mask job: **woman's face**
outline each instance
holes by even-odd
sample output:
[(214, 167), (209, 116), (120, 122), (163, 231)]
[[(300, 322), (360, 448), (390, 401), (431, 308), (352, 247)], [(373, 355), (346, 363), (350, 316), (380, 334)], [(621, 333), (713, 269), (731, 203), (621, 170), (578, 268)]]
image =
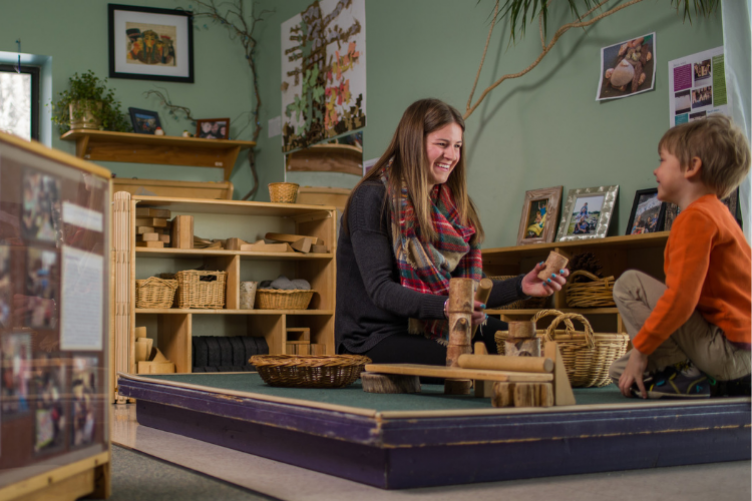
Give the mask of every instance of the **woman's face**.
[(426, 135), (425, 144), (426, 154), (428, 162), (428, 179), (429, 187), (446, 182), (454, 168), (459, 161), (463, 136), (463, 132), (460, 126), (455, 123), (451, 123)]

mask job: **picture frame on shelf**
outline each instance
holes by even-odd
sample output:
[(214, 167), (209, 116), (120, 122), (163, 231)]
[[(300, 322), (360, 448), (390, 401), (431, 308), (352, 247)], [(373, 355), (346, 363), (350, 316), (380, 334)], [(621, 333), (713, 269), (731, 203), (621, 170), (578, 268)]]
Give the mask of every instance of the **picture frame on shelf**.
[(572, 241), (605, 238), (610, 224), (618, 193), (619, 185), (571, 189), (570, 188), (558, 228), (557, 241)]
[[(720, 200), (729, 210), (732, 215), (739, 225), (741, 227), (743, 227), (742, 221), (739, 212), (739, 188), (737, 187), (729, 196)], [(678, 205), (671, 203), (666, 203), (666, 209), (664, 219), (664, 231), (670, 231), (676, 218), (681, 211), (680, 207)]]
[(196, 137), (210, 139), (229, 139), (230, 118), (216, 118), (214, 119), (204, 119), (196, 120)]
[(635, 196), (627, 226), (625, 235), (630, 235), (659, 232), (663, 230), (665, 219), (666, 208), (667, 204), (658, 200), (658, 192), (657, 188), (649, 188), (636, 191)]
[(551, 243), (555, 237), (563, 186), (557, 186), (549, 188), (526, 191), (516, 245), (522, 245), (540, 243)]
[(191, 11), (113, 4), (108, 4), (109, 78), (119, 78), (194, 83), (193, 39), (193, 19)]
[(158, 112), (130, 107), (128, 107), (129, 112), (133, 128), (135, 133), (154, 135), (157, 128), (162, 126), (159, 117)]

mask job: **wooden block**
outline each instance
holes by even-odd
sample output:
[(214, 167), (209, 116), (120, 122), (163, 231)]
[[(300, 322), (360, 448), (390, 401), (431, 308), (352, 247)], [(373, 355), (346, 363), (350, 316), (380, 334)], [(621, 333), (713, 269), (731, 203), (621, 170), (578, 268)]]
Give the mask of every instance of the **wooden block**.
[(514, 391), (515, 383), (495, 382), (493, 384), (492, 407), (514, 407)]
[(302, 340), (288, 340), (287, 342), (288, 344), (299, 345), (308, 345), (312, 344), (308, 341)]
[(535, 383), (515, 383), (513, 392), (514, 398), (514, 407), (536, 407), (535, 390)]
[(494, 382), (492, 381), (474, 380), (474, 396), (477, 398), (492, 398), (494, 394), (493, 389)]
[(299, 355), (311, 355), (311, 347), (310, 343), (302, 343), (302, 342), (296, 346), (298, 356)]
[(481, 342), (476, 342), (474, 345), (474, 354), (479, 355), (488, 355), (488, 352), (485, 343)]
[(325, 254), (323, 253), (328, 253), (328, 248), (323, 244), (313, 244), (311, 247), (311, 252), (314, 253), (320, 253)]
[(163, 218), (152, 218), (136, 217), (136, 226), (167, 227), (167, 220)]
[(545, 268), (538, 273), (538, 278), (545, 280), (551, 277), (552, 274), (559, 274), (561, 269), (565, 268), (568, 262), (568, 258), (564, 255), (558, 252), (551, 250), (545, 262)]
[(507, 382), (550, 382), (555, 379), (552, 374), (540, 373), (527, 373), (506, 371), (465, 369), (457, 367), (449, 367), (430, 365), (408, 364), (366, 364), (365, 370), (369, 372), (385, 374), (418, 375), (416, 376), (443, 378), (498, 381)]
[(159, 237), (160, 237), (160, 235), (156, 233), (145, 233), (140, 235), (139, 236), (141, 240), (141, 241), (148, 242), (152, 242), (161, 241)]
[(313, 244), (312, 239), (308, 237), (305, 237), (298, 240), (291, 244), (290, 244), (293, 249), (300, 252), (305, 253), (309, 253)]
[(575, 399), (570, 382), (567, 375), (562, 356), (558, 347), (558, 343), (551, 341), (547, 341), (544, 346), (544, 355), (554, 360), (554, 379), (553, 383), (554, 401), (554, 405), (559, 406), (575, 405)]
[(467, 395), (471, 393), (472, 389), (472, 380), (468, 379), (445, 379), (444, 386), (444, 395)]
[(409, 393), (419, 393), (421, 390), (419, 376), (408, 376), (392, 375), (374, 374), (365, 372), (361, 374), (361, 383), (365, 392), (386, 394)]
[(164, 248), (164, 242), (159, 241), (153, 242), (154, 241), (150, 242), (136, 242), (136, 246), (138, 247), (155, 248)]
[(162, 353), (158, 348), (154, 347), (151, 354), (150, 360), (156, 363), (165, 363), (170, 361), (162, 354)]
[(149, 233), (154, 233), (156, 229), (152, 226), (137, 226), (136, 231), (138, 235)]
[(288, 342), (293, 341), (305, 341), (310, 343), (310, 328), (306, 327), (288, 327), (286, 330), (287, 334), (287, 338)]
[(138, 368), (137, 370), (139, 374), (167, 374), (175, 372), (175, 364), (171, 362), (151, 362), (148, 361), (144, 362), (138, 362)]
[(281, 253), (284, 252), (294, 252), (288, 243), (267, 244), (265, 243), (256, 243), (250, 244), (241, 245), (239, 251), (259, 252)]
[(169, 245), (171, 241), (171, 239), (170, 235), (162, 234), (160, 234), (159, 237), (159, 241), (163, 242), (165, 245)]
[(153, 340), (146, 338), (137, 339), (135, 346), (135, 361), (138, 362), (147, 361), (152, 347)]
[(192, 249), (194, 242), (194, 223), (193, 216), (185, 215), (178, 215), (172, 221), (172, 248)]
[(282, 242), (293, 243), (303, 238), (309, 238), (312, 240), (312, 244), (318, 244), (320, 240), (316, 237), (301, 235), (290, 234), (276, 233), (270, 232), (265, 235), (266, 240), (273, 240)]
[(289, 355), (297, 355), (297, 351), (298, 345), (291, 343), (286, 343), (286, 354)]
[(530, 321), (510, 321), (508, 324), (508, 330), (507, 339), (527, 339), (536, 337), (535, 323)]
[(312, 343), (311, 346), (311, 354), (317, 356), (326, 356), (326, 345), (322, 343)]
[(225, 242), (225, 250), (233, 250), (237, 251), (241, 250), (241, 246), (248, 245), (248, 243), (239, 238), (228, 238)]
[(136, 217), (141, 217), (162, 218), (169, 219), (171, 216), (171, 211), (166, 209), (158, 209), (146, 207), (136, 207)]
[(145, 327), (136, 327), (135, 330), (135, 335), (136, 339), (142, 338), (146, 338), (147, 336), (147, 328)]
[(540, 338), (534, 337), (532, 338), (506, 338), (504, 343), (506, 355), (514, 357), (540, 357)]
[(553, 384), (549, 383), (540, 383), (538, 386), (540, 391), (539, 402), (539, 406), (544, 407), (550, 407), (554, 405), (554, 395)]

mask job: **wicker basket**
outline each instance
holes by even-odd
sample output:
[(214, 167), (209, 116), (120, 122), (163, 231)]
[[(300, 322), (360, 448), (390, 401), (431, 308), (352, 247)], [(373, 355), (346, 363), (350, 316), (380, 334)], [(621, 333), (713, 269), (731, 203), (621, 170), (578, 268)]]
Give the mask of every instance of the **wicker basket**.
[[(541, 338), (541, 343), (551, 340), (557, 342), (562, 355), (566, 371), (572, 387), (599, 387), (608, 385), (612, 382), (608, 374), (609, 368), (613, 362), (625, 354), (629, 339), (628, 334), (602, 333), (594, 333), (590, 324), (586, 318), (576, 313), (563, 313), (557, 310), (541, 310), (531, 319), (535, 322), (543, 317), (557, 315), (546, 330), (537, 330), (536, 335)], [(495, 336), (499, 353), (503, 354), (506, 331), (498, 331)], [(576, 320), (584, 326), (584, 331), (576, 331), (572, 323), (572, 319)], [(556, 329), (562, 321), (565, 329)]]
[(317, 388), (339, 388), (347, 386), (354, 382), (360, 375), (365, 365), (371, 362), (370, 358), (359, 355), (305, 356), (283, 355), (257, 355), (250, 358), (250, 363), (254, 365), (264, 381), (271, 386)]
[(268, 184), (271, 202), (282, 203), (296, 203), (299, 185), (295, 183), (281, 182)]
[[(178, 288), (175, 301), (178, 308), (213, 309), (220, 309), (224, 308), (226, 291), (226, 279), (227, 273), (223, 271), (213, 271), (183, 270), (178, 272), (174, 275), (178, 283)], [(204, 277), (209, 277), (211, 276), (217, 277), (213, 281), (207, 281)], [(163, 274), (162, 278), (167, 278), (171, 275)]]
[(146, 279), (136, 280), (136, 308), (155, 309), (162, 309), (171, 308), (173, 304), (175, 292), (178, 287), (178, 281), (153, 277)]
[[(532, 298), (518, 300), (503, 306), (494, 309), (510, 310), (511, 309), (538, 309), (543, 307), (547, 298), (545, 297), (530, 297)], [(494, 280), (506, 280), (516, 278), (518, 275), (505, 275), (503, 276), (498, 276), (488, 277)]]
[(315, 292), (314, 290), (287, 290), (265, 289), (260, 289), (256, 290), (255, 309), (294, 310), (306, 310)]
[[(613, 295), (614, 277), (610, 276), (605, 278), (600, 278), (590, 272), (583, 270), (577, 270), (571, 274), (565, 287), (565, 294), (567, 305), (572, 308), (581, 308), (610, 307), (615, 306)], [(585, 277), (590, 281), (584, 282), (575, 282), (573, 279), (579, 276)]]

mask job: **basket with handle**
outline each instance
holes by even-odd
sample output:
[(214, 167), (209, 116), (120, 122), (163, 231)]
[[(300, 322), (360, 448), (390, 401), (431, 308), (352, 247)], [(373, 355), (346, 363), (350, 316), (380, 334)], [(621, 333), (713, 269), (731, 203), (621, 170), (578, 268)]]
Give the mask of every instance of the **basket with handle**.
[[(559, 310), (540, 310), (530, 321), (536, 322), (546, 316), (555, 316), (552, 322), (546, 329), (536, 330), (536, 335), (541, 338), (542, 345), (549, 341), (557, 342), (561, 353), (568, 378), (572, 387), (599, 387), (609, 385), (612, 381), (607, 373), (612, 363), (625, 354), (629, 339), (628, 334), (612, 333), (594, 333), (591, 325), (585, 317), (576, 313), (564, 313)], [(496, 335), (497, 346), (504, 343), (505, 331), (498, 331)], [(583, 331), (576, 330), (572, 321), (573, 319), (583, 325)], [(564, 328), (557, 328), (562, 322)]]
[[(226, 281), (227, 273), (222, 271), (183, 270), (173, 275), (177, 280), (178, 286), (176, 298), (177, 307), (183, 309), (187, 308), (204, 309), (224, 309), (226, 293)], [(170, 274), (162, 274), (162, 278), (171, 278)]]
[[(569, 278), (565, 287), (565, 296), (567, 304), (570, 308), (603, 307), (611, 307), (616, 305), (613, 299), (614, 276), (610, 276), (605, 278), (601, 278), (585, 270), (577, 270), (572, 273)], [(585, 277), (586, 281), (575, 281), (579, 277)]]

